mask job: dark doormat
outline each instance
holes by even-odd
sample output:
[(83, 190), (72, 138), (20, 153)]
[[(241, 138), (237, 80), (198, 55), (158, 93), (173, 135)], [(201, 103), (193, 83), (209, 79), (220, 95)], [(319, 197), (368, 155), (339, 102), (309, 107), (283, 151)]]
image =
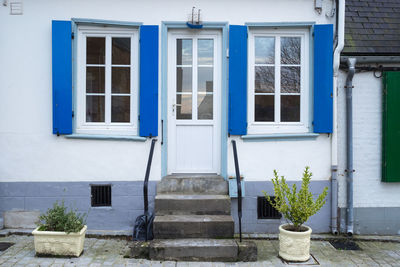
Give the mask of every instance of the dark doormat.
[(332, 240), (328, 242), (336, 249), (339, 250), (361, 250), (361, 249), (356, 242), (352, 241), (354, 240), (342, 239), (344, 240)]
[(0, 251), (4, 251), (13, 245), (14, 245), (14, 243), (8, 242), (0, 242)]

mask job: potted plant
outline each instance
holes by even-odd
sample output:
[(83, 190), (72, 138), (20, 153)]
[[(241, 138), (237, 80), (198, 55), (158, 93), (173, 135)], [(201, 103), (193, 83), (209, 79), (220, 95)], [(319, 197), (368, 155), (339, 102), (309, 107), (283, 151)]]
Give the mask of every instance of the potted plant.
[(46, 255), (61, 256), (72, 256), (79, 257), (83, 250), (84, 240), (87, 227), (85, 224), (86, 214), (78, 214), (72, 209), (68, 213), (63, 201), (60, 206), (57, 201), (50, 210), (49, 208), (46, 213), (39, 216), (38, 226), (32, 233), (34, 237), (34, 243), (36, 254), (40, 256)]
[(275, 169), (273, 181), (275, 197), (273, 201), (268, 194), (263, 191), (266, 198), (271, 205), (282, 214), (284, 218), (290, 222), (290, 223), (279, 226), (279, 256), (284, 259), (290, 261), (307, 261), (310, 257), (310, 240), (312, 229), (304, 224), (310, 217), (320, 210), (325, 203), (328, 191), (328, 187), (325, 187), (322, 193), (314, 200), (313, 195), (309, 190), (309, 186), (312, 174), (309, 170), (309, 167), (306, 167), (303, 173), (301, 188), (298, 192), (297, 189), (296, 184), (293, 184), (291, 190), (289, 187), (283, 175), (279, 178), (278, 173)]

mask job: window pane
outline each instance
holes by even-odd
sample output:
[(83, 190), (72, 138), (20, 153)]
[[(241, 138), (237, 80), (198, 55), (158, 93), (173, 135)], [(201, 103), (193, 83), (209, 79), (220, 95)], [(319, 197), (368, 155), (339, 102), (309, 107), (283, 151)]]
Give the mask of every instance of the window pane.
[(282, 95), (281, 98), (281, 121), (284, 122), (299, 122), (300, 120), (300, 96), (298, 95)]
[(284, 64), (300, 64), (300, 60), (301, 42), (301, 38), (299, 37), (282, 37), (281, 40), (281, 63)]
[(129, 94), (130, 92), (130, 67), (112, 67), (112, 93), (125, 93)]
[(198, 92), (213, 92), (213, 68), (211, 67), (199, 67), (198, 70)]
[(104, 122), (105, 120), (105, 100), (104, 96), (86, 96), (86, 122)]
[(87, 64), (105, 64), (105, 38), (103, 37), (87, 37), (87, 41), (86, 52), (87, 56), (86, 58)]
[(274, 121), (274, 96), (272, 95), (256, 95), (255, 98), (255, 121), (261, 121), (265, 122)]
[(131, 42), (131, 38), (112, 38), (112, 64), (129, 65), (130, 65), (130, 60)]
[(192, 92), (192, 67), (177, 67), (177, 92)]
[(111, 122), (130, 122), (130, 96), (112, 96), (112, 99)]
[(300, 67), (281, 67), (281, 92), (284, 93), (300, 93)]
[(255, 63), (258, 64), (274, 64), (275, 52), (275, 38), (273, 37), (255, 37)]
[(89, 93), (104, 93), (105, 89), (105, 68), (103, 67), (87, 67), (86, 70), (86, 92)]
[(212, 120), (213, 118), (213, 94), (198, 94), (198, 119), (201, 120)]
[(192, 119), (192, 94), (177, 94), (176, 107), (176, 118), (179, 119)]
[(274, 93), (274, 75), (275, 75), (274, 71), (275, 67), (262, 67), (256, 66), (255, 69), (255, 92), (258, 93)]
[(213, 63), (213, 52), (214, 48), (213, 41), (212, 39), (199, 39), (198, 42), (198, 64), (201, 65), (212, 65)]
[(191, 65), (192, 63), (192, 40), (190, 39), (177, 39), (177, 65)]

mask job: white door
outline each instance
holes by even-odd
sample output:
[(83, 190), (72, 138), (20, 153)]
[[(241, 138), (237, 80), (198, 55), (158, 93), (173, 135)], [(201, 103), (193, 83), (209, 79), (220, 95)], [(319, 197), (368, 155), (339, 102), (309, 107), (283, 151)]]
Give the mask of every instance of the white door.
[(170, 31), (168, 39), (168, 173), (220, 173), (221, 133), (221, 39), (219, 31), (195, 30), (181, 30), (179, 31)]

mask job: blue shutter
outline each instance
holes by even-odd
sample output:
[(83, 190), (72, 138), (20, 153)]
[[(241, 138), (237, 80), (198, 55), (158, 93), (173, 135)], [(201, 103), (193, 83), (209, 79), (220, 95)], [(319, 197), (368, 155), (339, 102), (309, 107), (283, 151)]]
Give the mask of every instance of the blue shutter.
[(53, 105), (53, 134), (72, 134), (72, 54), (71, 25), (71, 21), (58, 21), (52, 20), (52, 83)]
[(158, 48), (159, 38), (157, 25), (142, 25), (140, 28), (140, 105), (139, 119), (140, 123), (139, 127), (140, 136), (147, 137), (153, 137), (158, 135)]
[(228, 124), (229, 134), (234, 135), (247, 135), (247, 26), (234, 25), (230, 25), (229, 30), (229, 122)]
[(332, 133), (333, 123), (333, 24), (328, 24), (326, 25), (315, 25), (314, 28), (314, 120), (313, 125), (315, 133)]

